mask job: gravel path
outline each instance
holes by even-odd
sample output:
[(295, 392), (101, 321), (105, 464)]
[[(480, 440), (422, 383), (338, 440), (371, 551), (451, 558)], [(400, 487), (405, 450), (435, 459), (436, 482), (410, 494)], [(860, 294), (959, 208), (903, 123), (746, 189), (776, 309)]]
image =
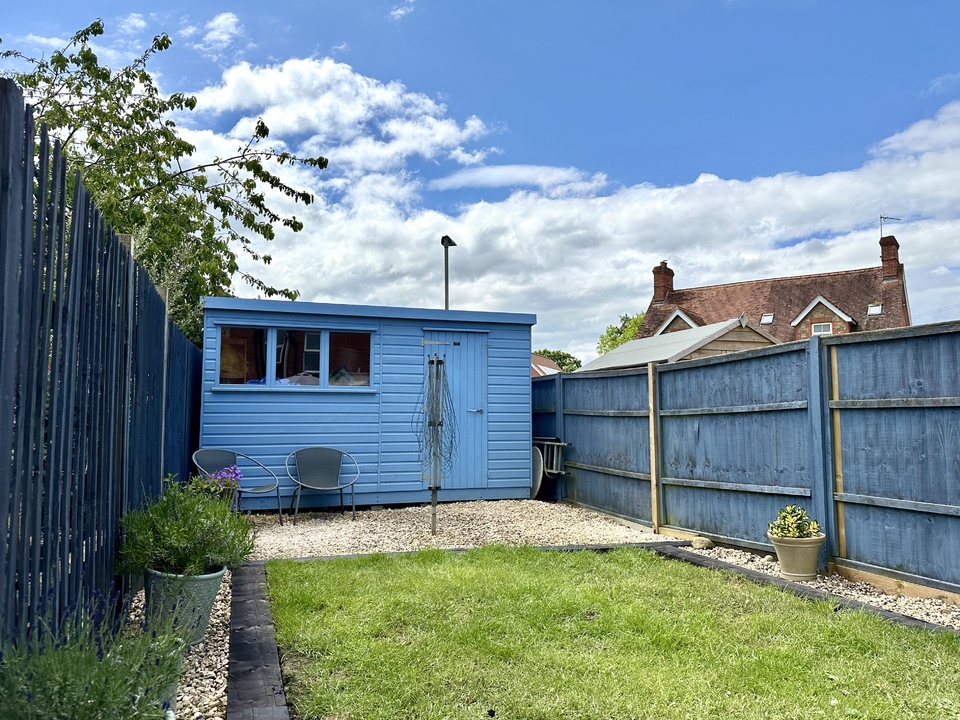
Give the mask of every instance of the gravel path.
[[(296, 527), (288, 517), (281, 528), (274, 513), (250, 516), (258, 533), (253, 559), (294, 558), (418, 550), (428, 548), (472, 548), (494, 543), (517, 545), (597, 545), (670, 541), (676, 538), (649, 532), (592, 511), (561, 504), (513, 500), (440, 504), (437, 515), (437, 535), (432, 535), (430, 508), (426, 506), (358, 511), (356, 520), (334, 513), (301, 512)], [(194, 648), (185, 661), (185, 674), (180, 683), (177, 718), (195, 720), (225, 719), (230, 607), (230, 576), (229, 572), (218, 595), (205, 640)], [(944, 600), (890, 596), (864, 582), (850, 582), (835, 574), (804, 584), (960, 631), (960, 607)], [(693, 551), (774, 576), (779, 572), (776, 562), (751, 553), (725, 548)]]
[(252, 516), (258, 535), (253, 559), (411, 551), (429, 548), (471, 548), (496, 543), (515, 545), (617, 544), (669, 540), (673, 538), (640, 531), (601, 514), (570, 506), (527, 500), (506, 500), (439, 504), (437, 511), (437, 535), (431, 534), (431, 507), (415, 506), (357, 512), (357, 521), (352, 521), (349, 511), (344, 515), (327, 512), (300, 513), (296, 527), (290, 522), (280, 528), (276, 515)]

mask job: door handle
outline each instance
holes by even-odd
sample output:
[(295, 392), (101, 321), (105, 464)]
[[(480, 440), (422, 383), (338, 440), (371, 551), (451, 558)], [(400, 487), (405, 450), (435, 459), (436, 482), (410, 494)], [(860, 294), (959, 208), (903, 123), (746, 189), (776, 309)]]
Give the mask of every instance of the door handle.
[(477, 409), (468, 409), (468, 413), (469, 412), (477, 413), (482, 415), (485, 411), (481, 408)]

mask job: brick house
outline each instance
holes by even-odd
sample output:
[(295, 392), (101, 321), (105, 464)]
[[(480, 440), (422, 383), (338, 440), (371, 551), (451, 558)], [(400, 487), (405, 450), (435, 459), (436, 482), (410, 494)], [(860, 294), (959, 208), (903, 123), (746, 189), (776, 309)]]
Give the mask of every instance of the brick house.
[(637, 339), (714, 323), (742, 314), (750, 321), (783, 342), (804, 339), (816, 334), (837, 334), (909, 326), (911, 322), (903, 265), (899, 260), (899, 244), (894, 236), (886, 236), (880, 239), (881, 266), (872, 268), (680, 289), (673, 287), (674, 271), (664, 262), (654, 269), (654, 292)]

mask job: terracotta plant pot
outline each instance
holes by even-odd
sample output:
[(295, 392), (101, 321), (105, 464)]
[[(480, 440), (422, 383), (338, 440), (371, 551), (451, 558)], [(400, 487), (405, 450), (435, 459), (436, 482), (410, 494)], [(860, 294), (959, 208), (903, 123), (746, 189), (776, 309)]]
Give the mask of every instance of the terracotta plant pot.
[(774, 537), (768, 531), (767, 536), (775, 548), (780, 566), (781, 576), (785, 579), (793, 581), (808, 581), (816, 578), (820, 550), (826, 536), (821, 532), (809, 538)]

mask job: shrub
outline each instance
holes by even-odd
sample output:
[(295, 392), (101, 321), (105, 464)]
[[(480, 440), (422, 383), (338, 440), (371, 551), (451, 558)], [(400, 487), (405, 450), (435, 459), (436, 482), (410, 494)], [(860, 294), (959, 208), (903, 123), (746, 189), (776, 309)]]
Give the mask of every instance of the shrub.
[(797, 538), (809, 538), (821, 532), (817, 521), (810, 519), (804, 509), (794, 505), (788, 505), (781, 510), (774, 522), (768, 523), (769, 535), (776, 537)]
[(191, 486), (184, 486), (169, 475), (162, 495), (138, 509), (128, 512), (121, 521), (123, 533), (119, 556), (118, 570), (125, 573), (140, 573), (149, 568), (161, 572), (186, 575), (196, 575), (215, 571), (224, 566), (233, 567), (245, 561), (252, 552), (254, 539), (252, 527), (247, 518), (231, 510), (229, 502)]

